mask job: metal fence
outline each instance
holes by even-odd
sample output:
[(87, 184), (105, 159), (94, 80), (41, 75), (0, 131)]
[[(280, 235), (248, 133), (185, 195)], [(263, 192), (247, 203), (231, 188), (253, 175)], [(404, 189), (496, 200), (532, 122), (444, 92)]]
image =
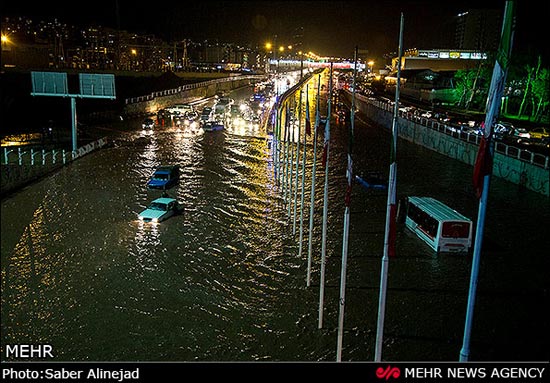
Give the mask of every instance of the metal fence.
[(12, 164), (17, 165), (48, 166), (47, 165), (65, 164), (90, 152), (106, 145), (107, 141), (103, 138), (78, 148), (76, 151), (68, 151), (64, 149), (53, 149), (49, 150), (29, 148), (27, 149), (19, 147), (16, 149), (13, 147), (3, 147), (2, 165)]

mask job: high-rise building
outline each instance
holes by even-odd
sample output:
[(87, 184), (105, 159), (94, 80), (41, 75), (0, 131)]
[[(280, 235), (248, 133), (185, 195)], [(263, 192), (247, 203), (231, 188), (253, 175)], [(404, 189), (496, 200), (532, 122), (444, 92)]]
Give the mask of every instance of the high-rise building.
[(497, 9), (471, 9), (466, 12), (460, 13), (456, 18), (455, 41), (455, 49), (468, 50), (473, 50), (485, 52), (497, 50), (500, 39), (500, 32), (502, 21), (501, 11)]

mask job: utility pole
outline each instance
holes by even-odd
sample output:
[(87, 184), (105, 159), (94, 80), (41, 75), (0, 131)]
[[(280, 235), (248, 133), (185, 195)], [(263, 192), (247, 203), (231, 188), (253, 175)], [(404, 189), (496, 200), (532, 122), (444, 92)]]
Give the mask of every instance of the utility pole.
[(184, 44), (183, 57), (182, 59), (183, 65), (184, 70), (188, 70), (189, 66), (189, 60), (187, 50), (188, 41), (189, 40), (185, 39), (183, 41)]
[(173, 46), (174, 56), (174, 70), (172, 71), (176, 72), (177, 68), (177, 42), (174, 42), (174, 48)]

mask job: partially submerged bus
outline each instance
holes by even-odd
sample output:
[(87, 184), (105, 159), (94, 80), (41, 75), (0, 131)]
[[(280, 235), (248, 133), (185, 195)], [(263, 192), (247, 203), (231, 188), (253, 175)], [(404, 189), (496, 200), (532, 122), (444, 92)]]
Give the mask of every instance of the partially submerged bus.
[(405, 220), (406, 226), (433, 249), (437, 252), (467, 252), (471, 246), (472, 240), (472, 221), (448, 206), (433, 198), (429, 197), (422, 197), (412, 196), (407, 198), (407, 208)]

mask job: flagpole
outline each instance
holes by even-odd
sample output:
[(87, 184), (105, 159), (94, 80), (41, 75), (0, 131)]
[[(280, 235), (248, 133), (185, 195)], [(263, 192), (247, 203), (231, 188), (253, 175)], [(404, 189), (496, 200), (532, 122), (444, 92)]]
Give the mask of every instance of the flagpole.
[(287, 194), (288, 164), (288, 134), (290, 121), (290, 115), (288, 111), (288, 100), (285, 106), (285, 137), (283, 147), (283, 159), (284, 163), (283, 178), (283, 200), (286, 205), (287, 202)]
[[(294, 146), (294, 123), (293, 119), (289, 117), (289, 139), (288, 146), (289, 144), (288, 152), (289, 156), (288, 157), (288, 162), (287, 185), (287, 218), (290, 219), (291, 210), (292, 202), (292, 188), (293, 168)], [(295, 105), (292, 105), (292, 110), (294, 115), (294, 109)], [(288, 116), (290, 117), (290, 112)]]
[(301, 130), (302, 103), (302, 98), (303, 90), (304, 89), (300, 88), (299, 96), (298, 113), (298, 137), (296, 145), (296, 152), (295, 175), (294, 197), (293, 218), (293, 230), (292, 232), (294, 236), (296, 233), (297, 203), (298, 191), (298, 187), (299, 171), (298, 173), (299, 165), (300, 144)]
[(277, 124), (278, 128), (277, 139), (277, 172), (278, 190), (280, 190), (282, 177), (282, 143), (284, 139), (282, 131), (282, 126), (283, 108), (281, 105), (278, 110), (278, 120)]
[(313, 157), (312, 176), (311, 185), (310, 208), (309, 225), (308, 250), (308, 258), (307, 275), (306, 284), (309, 288), (311, 281), (312, 250), (313, 227), (314, 221), (315, 195), (316, 164), (317, 158), (317, 139), (318, 129), (320, 122), (320, 112), (319, 108), (320, 100), (320, 83), (321, 75), (318, 75), (317, 97), (316, 102), (316, 112), (314, 128), (313, 149), (314, 152)]
[(389, 264), (389, 254), (393, 255), (395, 248), (396, 194), (396, 177), (397, 169), (396, 156), (398, 129), (397, 123), (398, 119), (401, 70), (403, 50), (403, 36), (404, 16), (401, 12), (400, 25), (397, 77), (395, 96), (395, 101), (392, 126), (391, 161), (389, 175), (387, 208), (386, 217), (385, 232), (384, 251), (381, 264), (381, 270), (379, 300), (376, 341), (375, 350), (375, 361), (380, 362), (382, 353), (384, 324), (387, 287), (387, 280)]
[(308, 124), (310, 124), (309, 117), (309, 88), (306, 83), (306, 101), (305, 105), (306, 113), (305, 130), (303, 141), (302, 171), (301, 194), (300, 222), (299, 241), (299, 251), (298, 256), (301, 257), (302, 256), (303, 242), (303, 234), (304, 212), (305, 183), (306, 171), (306, 153), (307, 135), (310, 134), (310, 128)]
[[(487, 140), (481, 144), (476, 161), (475, 167), (487, 167), (483, 180), (483, 188), (481, 192), (473, 253), (471, 274), (463, 340), (463, 345), (460, 351), (459, 361), (463, 362), (469, 359), (471, 329), (473, 320), (480, 260), (489, 190), (492, 167), (492, 161), (494, 149), (494, 142), (492, 138), (493, 125), (497, 120), (502, 96), (506, 79), (508, 64), (511, 52), (513, 36), (513, 1), (506, 1), (503, 24), (498, 56), (494, 68), (487, 101), (483, 140)], [(483, 155), (483, 150), (487, 150), (488, 158)], [(481, 154), (483, 163), (479, 162)]]
[(279, 181), (281, 190), (284, 196), (284, 179), (285, 161), (284, 163), (285, 155), (286, 128), (286, 106), (284, 102), (281, 107), (280, 114), (279, 130), (280, 130), (279, 134), (280, 138), (279, 147)]
[(274, 164), (274, 178), (276, 182), (275, 182), (277, 185), (278, 177), (278, 150), (279, 136), (278, 138), (279, 132), (279, 121), (280, 117), (279, 114), (279, 110), (278, 106), (275, 110), (275, 115), (274, 134), (273, 153), (272, 153)]
[(333, 65), (331, 61), (329, 82), (328, 103), (325, 131), (325, 140), (323, 160), (324, 160), (325, 172), (324, 198), (323, 211), (322, 245), (320, 281), (319, 313), (319, 324), (318, 322), (319, 329), (323, 327), (324, 289), (325, 279), (326, 249), (327, 225), (328, 209), (328, 187), (329, 165), (330, 143), (330, 127), (331, 109), (332, 87), (332, 69)]
[(355, 59), (353, 78), (353, 87), (350, 122), (350, 133), (348, 153), (348, 160), (347, 175), (348, 183), (346, 193), (344, 219), (342, 255), (341, 275), (340, 298), (339, 302), (340, 306), (339, 315), (339, 321), (337, 341), (337, 362), (341, 362), (343, 335), (343, 331), (345, 304), (346, 274), (347, 267), (348, 249), (350, 211), (350, 207), (351, 189), (353, 180), (352, 169), (352, 149), (354, 129), (355, 111), (355, 98), (356, 88), (355, 83), (356, 79), (357, 61), (358, 47), (356, 47), (354, 61)]

